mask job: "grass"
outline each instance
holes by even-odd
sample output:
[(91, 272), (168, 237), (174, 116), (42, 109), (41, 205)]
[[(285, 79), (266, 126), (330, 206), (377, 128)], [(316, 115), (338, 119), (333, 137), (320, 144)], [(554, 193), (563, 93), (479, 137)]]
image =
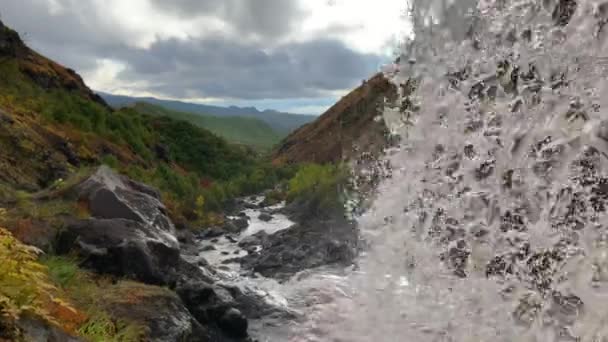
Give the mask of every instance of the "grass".
[[(87, 314), (87, 319), (76, 330), (77, 334), (88, 341), (97, 342), (136, 342), (141, 341), (144, 336), (145, 330), (142, 325), (137, 322), (114, 318), (108, 311), (114, 302), (122, 296), (119, 285), (111, 279), (100, 277), (81, 269), (76, 258), (51, 256), (41, 259), (42, 264), (47, 268), (50, 278), (56, 286), (60, 288), (73, 303)], [(110, 293), (114, 299), (110, 300)]]

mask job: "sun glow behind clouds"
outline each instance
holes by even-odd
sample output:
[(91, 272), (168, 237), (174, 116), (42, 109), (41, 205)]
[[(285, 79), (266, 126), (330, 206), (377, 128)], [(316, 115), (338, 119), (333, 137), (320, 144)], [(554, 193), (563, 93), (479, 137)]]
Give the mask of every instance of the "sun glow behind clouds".
[(308, 9), (310, 15), (304, 23), (300, 33), (304, 36), (308, 36), (312, 33), (329, 31), (330, 36), (343, 40), (351, 47), (361, 52), (388, 55), (410, 29), (405, 16), (405, 10), (408, 2), (404, 0), (301, 0), (302, 4)]

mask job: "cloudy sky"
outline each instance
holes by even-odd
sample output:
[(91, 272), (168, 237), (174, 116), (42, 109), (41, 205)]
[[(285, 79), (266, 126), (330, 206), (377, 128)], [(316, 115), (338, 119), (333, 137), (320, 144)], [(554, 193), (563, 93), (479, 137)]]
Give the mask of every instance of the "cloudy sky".
[(403, 14), (406, 0), (0, 0), (0, 16), (5, 23), (20, 32), (31, 47), (69, 67), (76, 69), (93, 89), (117, 94), (178, 99), (222, 105), (252, 105), (262, 109), (269, 108), (300, 113), (318, 114), (388, 61), (400, 35), (406, 30)]

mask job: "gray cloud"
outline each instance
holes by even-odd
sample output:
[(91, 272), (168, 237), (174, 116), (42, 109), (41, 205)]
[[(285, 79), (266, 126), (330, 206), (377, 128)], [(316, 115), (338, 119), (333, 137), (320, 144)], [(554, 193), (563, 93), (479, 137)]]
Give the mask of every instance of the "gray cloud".
[(178, 0), (171, 1), (160, 0), (150, 0), (160, 9), (171, 12), (186, 18), (205, 16), (215, 16), (224, 20), (241, 34), (255, 34), (265, 38), (274, 38), (282, 36), (288, 33), (301, 22), (306, 13), (300, 7), (297, 1), (289, 0)]
[(302, 97), (317, 97), (327, 95), (328, 91), (350, 88), (375, 71), (381, 59), (374, 55), (359, 54), (347, 48), (343, 43), (333, 40), (320, 40), (309, 42), (288, 44), (278, 47), (274, 52), (264, 52), (261, 47), (216, 38), (212, 39), (186, 41), (174, 39), (159, 41), (148, 49), (132, 49), (121, 51), (112, 57), (129, 62), (129, 68), (118, 77), (125, 79), (143, 79), (155, 85), (153, 89), (164, 94), (178, 97), (187, 94), (203, 97), (227, 97), (249, 99)]
[[(16, 1), (0, 2), (0, 12), (5, 23), (26, 34), (26, 42), (44, 54), (81, 72), (94, 70), (97, 61), (106, 58), (124, 62), (128, 68), (119, 75), (116, 84), (139, 81), (149, 85), (145, 90), (170, 97), (209, 97), (247, 99), (276, 99), (325, 97), (329, 91), (351, 88), (376, 71), (381, 57), (355, 52), (339, 41), (324, 39), (279, 45), (268, 51), (268, 46), (262, 41), (254, 42), (227, 38), (220, 35), (205, 38), (175, 39), (159, 39), (147, 49), (137, 48), (129, 41), (131, 33), (117, 22), (102, 16), (89, 1), (61, 0), (70, 11), (55, 15), (50, 14), (44, 0), (22, 0)], [(230, 14), (240, 18), (236, 25), (241, 28), (269, 35), (287, 28), (289, 24), (270, 20), (281, 12), (288, 16), (298, 16), (294, 1), (265, 0), (247, 1), (227, 0), (225, 4), (238, 4), (241, 11)], [(219, 1), (180, 0), (181, 7), (175, 7), (174, 11), (183, 11), (216, 13)]]

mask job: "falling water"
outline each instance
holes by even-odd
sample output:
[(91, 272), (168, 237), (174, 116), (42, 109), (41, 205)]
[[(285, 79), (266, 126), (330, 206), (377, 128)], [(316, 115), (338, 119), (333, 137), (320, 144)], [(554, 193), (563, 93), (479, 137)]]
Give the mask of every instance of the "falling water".
[(308, 299), (307, 319), (291, 327), (291, 341), (608, 341), (608, 231), (606, 209), (608, 198), (608, 144), (607, 85), (604, 67), (608, 53), (603, 25), (608, 21), (608, 3), (589, 0), (484, 0), (463, 2), (443, 1), (414, 1), (413, 16), (415, 39), (405, 45), (398, 71), (388, 76), (400, 87), (400, 101), (386, 107), (384, 117), (394, 134), (401, 136), (400, 146), (386, 152), (394, 174), (380, 186), (372, 208), (359, 218), (359, 226), (370, 247), (361, 256), (358, 269), (339, 275), (318, 274), (307, 279)]

